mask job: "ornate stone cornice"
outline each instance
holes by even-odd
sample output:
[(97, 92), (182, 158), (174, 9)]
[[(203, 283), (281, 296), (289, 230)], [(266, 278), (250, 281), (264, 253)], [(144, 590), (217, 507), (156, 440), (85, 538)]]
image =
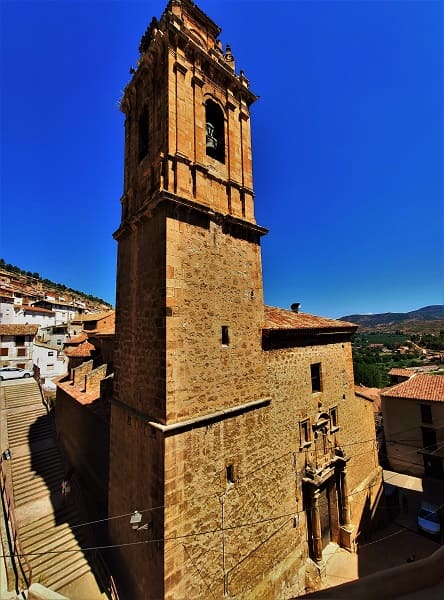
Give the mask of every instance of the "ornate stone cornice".
[(131, 231), (133, 227), (137, 227), (137, 223), (144, 218), (151, 218), (152, 214), (162, 206), (166, 207), (168, 216), (174, 218), (187, 221), (194, 218), (202, 224), (208, 224), (212, 221), (221, 225), (224, 232), (225, 233), (248, 240), (254, 243), (259, 243), (262, 236), (269, 232), (267, 229), (254, 223), (237, 218), (229, 214), (224, 214), (216, 212), (210, 208), (172, 193), (164, 191), (160, 191), (142, 205), (140, 209), (131, 217), (122, 222), (119, 228), (112, 236), (117, 240), (126, 237)]

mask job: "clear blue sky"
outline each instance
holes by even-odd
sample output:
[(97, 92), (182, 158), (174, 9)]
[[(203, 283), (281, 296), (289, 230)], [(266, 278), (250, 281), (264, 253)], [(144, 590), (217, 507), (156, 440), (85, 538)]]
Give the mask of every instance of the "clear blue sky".
[[(443, 22), (443, 2), (386, 1), (202, 0), (197, 4), (222, 27), (221, 42), (231, 44), (238, 70), (243, 69), (259, 99), (252, 109), (254, 177), (257, 222), (271, 230), (262, 243), (265, 302), (283, 308), (298, 300), (305, 312), (337, 317), (352, 313), (405, 311), (443, 302)], [(129, 67), (137, 62), (139, 41), (153, 15), (160, 18), (167, 1), (92, 0), (78, 1), (1, 0), (1, 195), (0, 254), (7, 262), (115, 303), (116, 244), (111, 235), (119, 225), (122, 184), (123, 117), (117, 106), (129, 77)]]

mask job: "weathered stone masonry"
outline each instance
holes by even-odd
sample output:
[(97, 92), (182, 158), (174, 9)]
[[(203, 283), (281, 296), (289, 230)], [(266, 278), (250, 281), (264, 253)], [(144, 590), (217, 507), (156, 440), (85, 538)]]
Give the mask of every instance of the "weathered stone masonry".
[[(220, 30), (192, 1), (172, 0), (159, 22), (154, 18), (141, 41), (139, 65), (123, 96), (122, 109), (126, 114), (124, 185), (121, 225), (115, 234), (118, 244), (115, 375), (110, 441), (109, 516), (142, 511), (144, 529), (133, 530), (126, 519), (110, 519), (110, 543), (118, 545), (119, 580), (128, 597), (145, 599), (234, 598), (283, 598), (316, 586), (322, 571), (322, 551), (330, 539), (353, 549), (364, 503), (375, 504), (379, 472), (376, 460), (372, 414), (365, 402), (354, 397), (350, 337), (356, 328), (350, 324), (263, 306), (260, 239), (266, 232), (254, 219), (249, 105), (256, 99), (244, 74), (236, 75), (231, 47), (224, 50), (218, 38)], [(318, 371), (320, 390), (312, 389)]]

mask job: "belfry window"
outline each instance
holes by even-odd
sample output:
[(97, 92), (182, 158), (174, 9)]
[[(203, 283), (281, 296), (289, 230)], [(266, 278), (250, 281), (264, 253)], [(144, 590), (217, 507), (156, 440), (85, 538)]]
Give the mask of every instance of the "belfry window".
[(225, 147), (224, 124), (224, 115), (222, 109), (216, 103), (211, 100), (207, 100), (205, 106), (206, 132), (206, 154), (222, 163), (225, 163)]
[(146, 156), (148, 152), (149, 138), (149, 116), (147, 107), (144, 107), (139, 117), (138, 126), (138, 158), (139, 162)]

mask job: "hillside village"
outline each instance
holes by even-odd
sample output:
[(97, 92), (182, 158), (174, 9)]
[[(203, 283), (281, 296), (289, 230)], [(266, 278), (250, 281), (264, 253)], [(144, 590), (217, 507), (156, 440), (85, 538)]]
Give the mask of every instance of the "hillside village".
[(250, 106), (257, 100), (243, 71), (237, 74), (231, 47), (222, 45), (219, 26), (190, 0), (171, 0), (159, 20), (154, 16), (139, 44), (140, 59), (120, 103), (125, 116), (125, 175), (121, 222), (114, 236), (118, 244), (117, 308), (44, 288), (35, 277), (0, 271), (0, 332), (1, 490), (3, 509), (0, 531), (4, 557), (0, 569), (5, 600), (17, 600), (26, 591), (28, 599), (115, 600), (182, 600), (208, 598), (257, 599), (326, 598), (419, 597), (431, 600), (444, 592), (443, 506), (444, 499), (444, 376), (398, 367), (387, 368), (388, 384), (374, 389), (355, 384), (352, 345), (356, 323), (304, 313), (296, 302), (289, 310), (264, 304), (260, 241), (268, 230), (256, 222), (252, 179)]
[(13, 269), (2, 267), (0, 271), (0, 367), (18, 368), (33, 371), (46, 390), (55, 390), (52, 379), (67, 372), (67, 353), (69, 340), (79, 334), (92, 323), (101, 322), (108, 315), (114, 315), (112, 307), (99, 299), (69, 289), (65, 286), (53, 284), (47, 280), (43, 281), (35, 274), (27, 274), (17, 268)]

